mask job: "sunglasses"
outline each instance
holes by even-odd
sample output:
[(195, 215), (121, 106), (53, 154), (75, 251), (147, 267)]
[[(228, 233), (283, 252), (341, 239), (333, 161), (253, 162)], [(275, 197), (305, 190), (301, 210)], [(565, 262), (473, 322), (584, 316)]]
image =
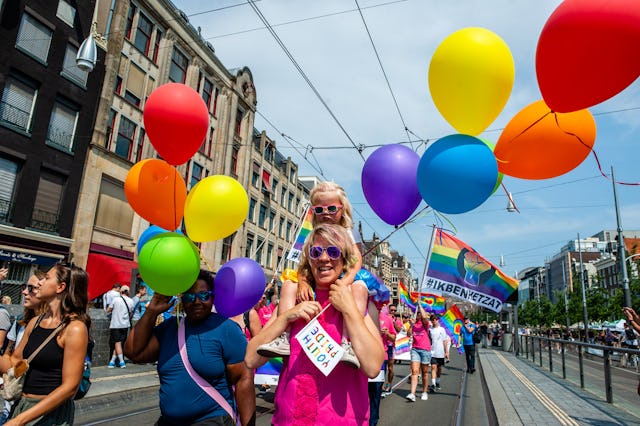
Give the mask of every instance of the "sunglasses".
[(202, 292), (192, 293), (185, 293), (181, 295), (181, 299), (183, 303), (193, 303), (196, 299), (196, 298), (200, 300), (201, 302), (205, 302), (209, 300), (212, 296), (213, 295), (213, 291), (200, 291)]
[(28, 293), (35, 293), (36, 290), (38, 290), (39, 286), (34, 285), (30, 284), (22, 284), (21, 287), (21, 291), (27, 290)]
[(341, 205), (329, 205), (325, 206), (319, 205), (315, 205), (317, 206), (312, 206), (313, 211), (316, 215), (320, 215), (324, 213), (327, 213), (332, 215), (337, 213), (342, 207)]
[(341, 251), (338, 247), (334, 246), (329, 246), (325, 248), (320, 246), (311, 246), (309, 249), (309, 257), (314, 260), (318, 259), (322, 256), (323, 252), (326, 252), (328, 256), (331, 260), (338, 260), (341, 256)]

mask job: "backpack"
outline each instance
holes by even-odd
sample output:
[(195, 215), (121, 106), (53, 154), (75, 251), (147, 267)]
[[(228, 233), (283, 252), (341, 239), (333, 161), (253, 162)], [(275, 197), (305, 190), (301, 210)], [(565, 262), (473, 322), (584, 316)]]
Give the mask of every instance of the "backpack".
[(84, 369), (79, 387), (73, 400), (78, 400), (84, 398), (88, 392), (91, 386), (91, 380), (90, 382), (91, 372), (91, 367), (92, 351), (95, 344), (91, 338), (88, 344), (86, 357), (84, 363)]
[(480, 330), (478, 329), (476, 329), (473, 334), (472, 340), (473, 338), (473, 343), (476, 344), (480, 343), (482, 340), (482, 334)]

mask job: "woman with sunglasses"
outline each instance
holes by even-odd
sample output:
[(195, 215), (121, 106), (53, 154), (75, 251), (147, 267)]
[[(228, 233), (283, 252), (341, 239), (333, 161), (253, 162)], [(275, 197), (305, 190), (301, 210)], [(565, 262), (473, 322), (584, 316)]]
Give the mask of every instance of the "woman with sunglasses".
[(305, 243), (298, 273), (306, 278), (315, 292), (315, 301), (303, 301), (286, 311), (278, 311), (276, 318), (249, 342), (245, 359), (249, 368), (256, 368), (265, 363), (267, 358), (260, 356), (257, 349), (260, 345), (273, 339), (291, 326), (292, 337), (317, 315), (317, 320), (333, 339), (339, 343), (344, 325), (351, 338), (351, 344), (360, 364), (360, 369), (355, 369), (341, 362), (326, 376), (317, 368), (303, 351), (300, 343), (296, 338), (291, 339), (290, 355), (283, 357), (283, 368), (280, 375), (274, 403), (275, 410), (272, 420), (273, 425), (308, 424), (347, 424), (368, 425), (369, 405), (367, 377), (372, 378), (378, 375), (384, 358), (384, 351), (377, 326), (368, 314), (363, 315), (358, 309), (349, 285), (344, 276), (354, 262), (355, 255), (352, 242), (346, 228), (336, 225), (323, 224), (314, 228)]
[(0, 362), (0, 370), (4, 372), (29, 357), (50, 335), (54, 336), (36, 355), (31, 361), (25, 377), (21, 398), (14, 407), (10, 419), (4, 424), (11, 426), (28, 424), (65, 425), (73, 424), (75, 409), (73, 399), (81, 382), (88, 343), (91, 320), (87, 312), (88, 294), (88, 275), (84, 270), (76, 266), (59, 263), (51, 268), (39, 282), (35, 294), (45, 306), (45, 313), (31, 319), (27, 326), (23, 337), (11, 355), (5, 354)]
[(161, 416), (155, 425), (162, 426), (185, 425), (236, 425), (231, 415), (199, 386), (188, 371), (179, 354), (178, 327), (184, 325), (186, 356), (194, 371), (213, 387), (238, 415), (242, 425), (255, 425), (255, 390), (253, 384), (253, 372), (246, 367), (244, 358), (247, 341), (240, 329), (234, 322), (212, 311), (214, 298), (214, 279), (210, 272), (202, 270), (193, 286), (180, 297), (185, 314), (184, 324), (179, 324), (178, 317), (172, 317), (155, 327), (156, 317), (170, 308), (170, 297), (155, 293), (143, 315), (133, 329), (125, 344), (125, 355), (135, 363), (157, 362), (157, 368), (160, 381), (160, 406)]

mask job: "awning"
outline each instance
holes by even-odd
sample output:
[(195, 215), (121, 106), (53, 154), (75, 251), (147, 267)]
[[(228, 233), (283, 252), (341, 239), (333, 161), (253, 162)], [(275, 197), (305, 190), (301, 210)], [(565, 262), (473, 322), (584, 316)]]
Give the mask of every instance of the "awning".
[(134, 261), (102, 254), (93, 253), (89, 253), (86, 270), (89, 275), (89, 287), (88, 294), (90, 300), (102, 295), (111, 289), (114, 283), (119, 283), (123, 285), (130, 285), (133, 269), (137, 269), (138, 265)]

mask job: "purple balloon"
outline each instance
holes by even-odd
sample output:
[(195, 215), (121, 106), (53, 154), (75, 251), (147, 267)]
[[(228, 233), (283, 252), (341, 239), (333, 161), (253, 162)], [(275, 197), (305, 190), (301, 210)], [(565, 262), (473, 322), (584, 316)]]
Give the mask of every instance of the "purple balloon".
[(222, 266), (218, 271), (215, 277), (214, 294), (214, 303), (217, 313), (226, 317), (232, 317), (243, 313), (249, 310), (260, 300), (265, 289), (266, 281), (264, 272), (261, 266), (256, 262), (248, 258), (237, 258), (229, 261)]
[(362, 186), (365, 197), (369, 205), (384, 222), (391, 225), (398, 225), (403, 223), (409, 218), (419, 205), (422, 199), (418, 189), (417, 180), (417, 169), (420, 159), (417, 153), (403, 145), (392, 144), (381, 147), (371, 154), (365, 163), (362, 172)]

